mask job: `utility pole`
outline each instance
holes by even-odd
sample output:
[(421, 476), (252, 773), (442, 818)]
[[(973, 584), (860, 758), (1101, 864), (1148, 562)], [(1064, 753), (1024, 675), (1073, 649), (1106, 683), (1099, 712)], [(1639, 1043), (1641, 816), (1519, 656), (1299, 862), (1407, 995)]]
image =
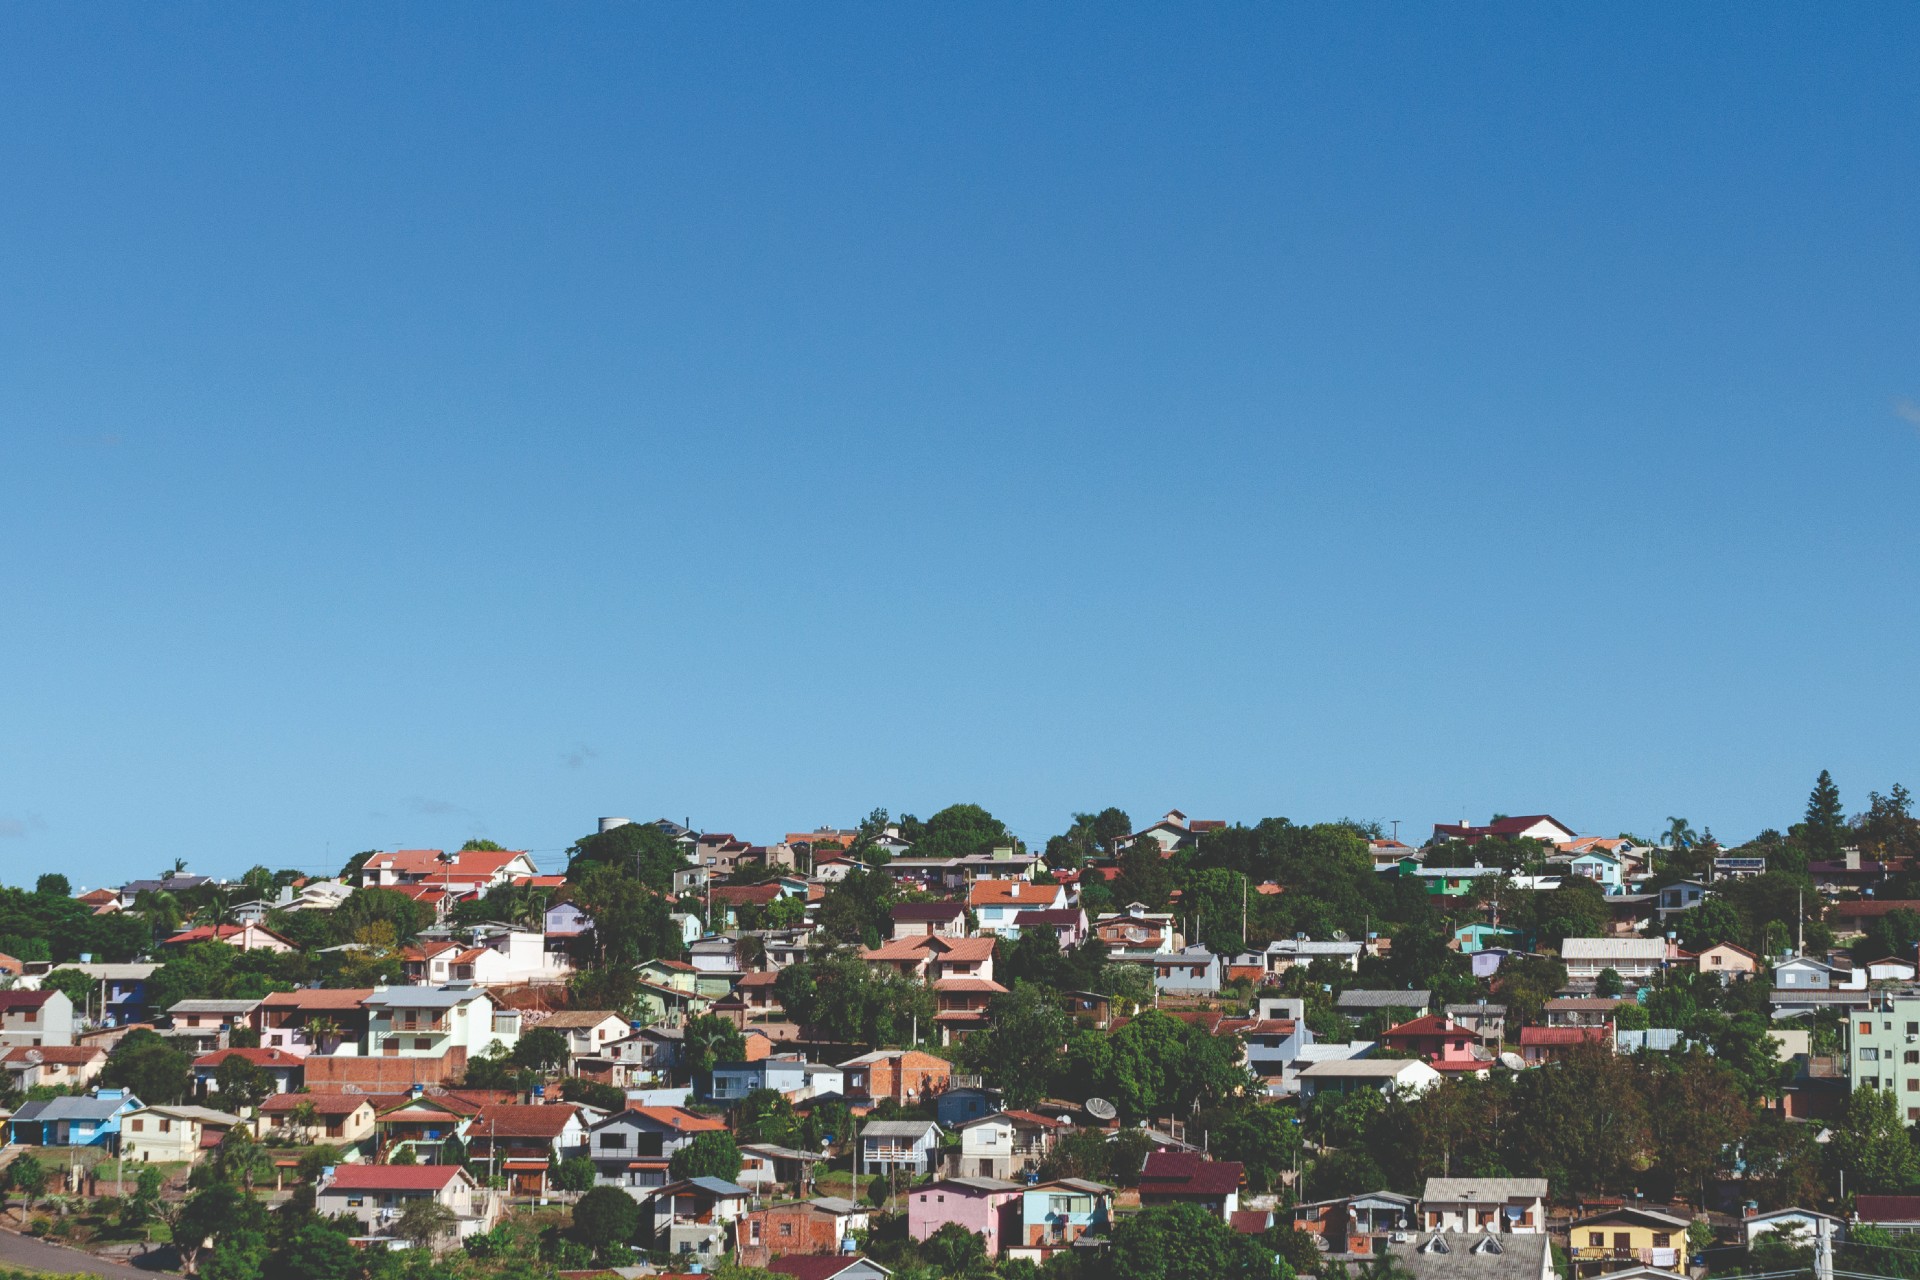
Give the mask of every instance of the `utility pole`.
[(1247, 877), (1243, 872), (1241, 876), (1242, 882), (1242, 940), (1243, 952), (1247, 944), (1248, 931), (1247, 900)]
[(1831, 1232), (1831, 1222), (1824, 1215), (1816, 1219), (1816, 1238), (1813, 1257), (1813, 1270), (1814, 1280), (1834, 1280)]

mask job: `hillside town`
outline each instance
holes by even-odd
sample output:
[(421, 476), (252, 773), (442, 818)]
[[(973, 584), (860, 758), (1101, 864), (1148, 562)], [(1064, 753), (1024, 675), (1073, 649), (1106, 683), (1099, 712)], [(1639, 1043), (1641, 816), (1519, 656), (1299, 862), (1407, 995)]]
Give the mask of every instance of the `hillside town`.
[(1084, 812), (1035, 849), (976, 804), (789, 833), (765, 845), (675, 820), (602, 819), (553, 866), (494, 843), (362, 852), (328, 877), (259, 865), (232, 879), (181, 862), (121, 885), (88, 887), (57, 871), (0, 892), (0, 1068), (4, 1069), (3, 1227), (112, 1260), (212, 1277), (788, 1275), (799, 1280), (1375, 1277), (1421, 1280), (1695, 1280), (1712, 1275), (1920, 1276), (1920, 1015), (1920, 825), (1901, 786), (1850, 815), (1824, 772), (1794, 820), (1731, 848), (1679, 817), (1658, 832), (1591, 834), (1544, 812), (1435, 822), (1425, 839), (1369, 824)]

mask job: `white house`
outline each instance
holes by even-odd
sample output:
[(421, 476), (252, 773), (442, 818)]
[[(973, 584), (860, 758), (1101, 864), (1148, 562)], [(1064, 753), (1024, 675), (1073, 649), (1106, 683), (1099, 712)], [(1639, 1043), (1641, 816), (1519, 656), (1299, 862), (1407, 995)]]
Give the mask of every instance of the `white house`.
[(479, 1186), (463, 1167), (455, 1165), (412, 1165), (347, 1164), (335, 1167), (331, 1175), (324, 1177), (315, 1192), (315, 1212), (324, 1217), (347, 1215), (358, 1219), (367, 1237), (389, 1237), (409, 1202), (432, 1199), (452, 1212), (454, 1221), (451, 1239), (463, 1239), (492, 1228), (498, 1213), (498, 1202), (493, 1192)]
[(1582, 985), (1594, 983), (1605, 970), (1612, 969), (1628, 984), (1636, 986), (1650, 983), (1663, 966), (1676, 955), (1675, 950), (1664, 938), (1619, 937), (1595, 938), (1569, 937), (1563, 940), (1561, 957), (1566, 966), (1569, 983)]
[(928, 1120), (872, 1121), (861, 1130), (858, 1151), (857, 1171), (869, 1173), (896, 1169), (917, 1174), (930, 1173), (935, 1165), (942, 1131), (936, 1122)]
[(440, 1057), (452, 1049), (464, 1049), (469, 1060), (481, 1057), (497, 1045), (509, 1052), (517, 1043), (522, 1029), (519, 1011), (497, 1008), (483, 987), (457, 983), (439, 987), (378, 987), (362, 1002), (369, 1015), (368, 1056), (409, 1057)]
[(970, 885), (968, 904), (975, 914), (980, 933), (1018, 935), (1017, 917), (1024, 911), (1065, 909), (1068, 905), (1067, 889), (1062, 885), (1041, 884), (1019, 879), (978, 879)]
[(1418, 1096), (1442, 1080), (1441, 1074), (1425, 1062), (1411, 1059), (1337, 1058), (1315, 1062), (1299, 1071), (1297, 1077), (1302, 1098), (1309, 1100), (1324, 1092), (1346, 1092), (1369, 1089), (1385, 1094), (1405, 1090)]
[(1428, 1231), (1545, 1234), (1547, 1181), (1542, 1178), (1428, 1178), (1420, 1205), (1422, 1227)]

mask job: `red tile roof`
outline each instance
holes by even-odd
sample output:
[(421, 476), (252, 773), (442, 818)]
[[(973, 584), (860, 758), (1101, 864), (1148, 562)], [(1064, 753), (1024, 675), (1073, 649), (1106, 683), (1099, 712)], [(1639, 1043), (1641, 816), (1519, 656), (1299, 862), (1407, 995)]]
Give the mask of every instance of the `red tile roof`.
[(515, 1104), (493, 1104), (482, 1109), (474, 1116), (468, 1131), (469, 1136), (556, 1139), (563, 1133), (568, 1123), (578, 1112), (571, 1104)]
[(27, 1046), (15, 1045), (0, 1054), (0, 1062), (16, 1063), (35, 1062), (62, 1065), (84, 1065), (102, 1057), (107, 1051), (99, 1045), (69, 1046)]
[(768, 1264), (768, 1269), (774, 1272), (792, 1276), (799, 1280), (828, 1280), (846, 1270), (858, 1261), (863, 1261), (856, 1255), (812, 1255), (788, 1254), (771, 1260)]
[(1240, 1162), (1213, 1161), (1196, 1154), (1167, 1151), (1149, 1153), (1138, 1181), (1142, 1195), (1219, 1196), (1236, 1191), (1243, 1181), (1244, 1167)]
[(257, 1067), (286, 1069), (303, 1067), (304, 1059), (276, 1048), (256, 1048), (241, 1047), (217, 1050), (196, 1058), (192, 1064), (196, 1067), (216, 1067), (227, 1058), (237, 1056), (245, 1059)]
[(679, 1107), (628, 1107), (628, 1113), (637, 1114), (678, 1132), (720, 1131), (726, 1128), (725, 1122), (716, 1117), (697, 1115)]
[(345, 1164), (336, 1167), (331, 1187), (340, 1190), (403, 1191), (439, 1191), (461, 1174), (463, 1169), (455, 1165), (430, 1165), (420, 1166)]
[(358, 1009), (366, 998), (373, 994), (372, 988), (310, 988), (269, 994), (261, 1002), (260, 1009), (293, 1009), (308, 1011)]
[(319, 1116), (349, 1115), (364, 1105), (372, 1105), (368, 1096), (331, 1093), (310, 1093), (302, 1094), (286, 1093), (272, 1095), (260, 1104), (260, 1111), (271, 1114), (290, 1113), (298, 1110), (303, 1106), (311, 1106)]
[(1861, 1194), (1856, 1196), (1855, 1205), (1856, 1216), (1864, 1223), (1920, 1221), (1920, 1195), (1889, 1195)]

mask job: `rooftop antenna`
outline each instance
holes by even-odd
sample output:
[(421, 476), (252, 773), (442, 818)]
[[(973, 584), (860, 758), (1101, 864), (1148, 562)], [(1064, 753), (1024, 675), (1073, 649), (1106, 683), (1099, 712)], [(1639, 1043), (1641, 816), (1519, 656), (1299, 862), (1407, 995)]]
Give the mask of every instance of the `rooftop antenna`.
[(1392, 837), (1397, 844), (1397, 830), (1402, 820), (1390, 820), (1393, 830)]

